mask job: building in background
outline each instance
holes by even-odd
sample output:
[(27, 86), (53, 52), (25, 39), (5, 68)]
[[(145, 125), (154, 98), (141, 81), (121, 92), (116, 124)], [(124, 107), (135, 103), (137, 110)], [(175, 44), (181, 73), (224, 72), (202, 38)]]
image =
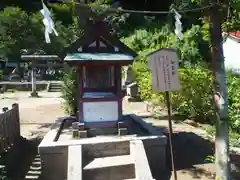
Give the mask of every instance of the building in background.
[(240, 75), (240, 31), (236, 32), (226, 33), (224, 33), (224, 38), (225, 40), (223, 44), (223, 51), (225, 59), (225, 66), (227, 70), (231, 70), (234, 74), (239, 75)]

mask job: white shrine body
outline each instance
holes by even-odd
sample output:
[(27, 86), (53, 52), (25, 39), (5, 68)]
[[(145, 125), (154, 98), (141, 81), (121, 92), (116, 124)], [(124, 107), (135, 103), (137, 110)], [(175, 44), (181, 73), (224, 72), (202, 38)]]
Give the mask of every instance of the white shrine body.
[(66, 56), (64, 61), (71, 66), (77, 67), (79, 78), (79, 93), (78, 97), (79, 103), (77, 118), (81, 124), (85, 128), (116, 127), (118, 122), (122, 120), (122, 100), (123, 96), (122, 85), (122, 66), (131, 65), (137, 54), (125, 45), (116, 37), (109, 33), (105, 22), (99, 21), (101, 22), (93, 23), (92, 32), (87, 32), (79, 39), (66, 49)]

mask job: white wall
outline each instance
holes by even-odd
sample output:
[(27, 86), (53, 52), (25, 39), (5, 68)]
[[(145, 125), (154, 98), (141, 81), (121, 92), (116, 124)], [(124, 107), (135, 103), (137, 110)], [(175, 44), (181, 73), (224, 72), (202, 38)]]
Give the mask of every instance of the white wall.
[(227, 70), (231, 70), (235, 73), (240, 74), (240, 43), (230, 38), (226, 38), (228, 39), (223, 43), (223, 51), (225, 59), (225, 66)]
[(110, 101), (108, 102), (84, 102), (83, 105), (83, 118), (84, 122), (96, 122), (113, 121), (117, 121), (118, 119), (118, 102), (116, 101)]

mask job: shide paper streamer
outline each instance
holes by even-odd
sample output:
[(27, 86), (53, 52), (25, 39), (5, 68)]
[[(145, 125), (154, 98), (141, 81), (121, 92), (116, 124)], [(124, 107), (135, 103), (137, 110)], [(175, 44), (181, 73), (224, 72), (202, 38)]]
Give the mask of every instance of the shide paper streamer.
[(178, 37), (181, 41), (183, 39), (182, 28), (182, 24), (180, 20), (182, 16), (174, 9), (170, 10), (174, 13), (175, 21), (175, 33)]
[(54, 26), (54, 23), (52, 19), (51, 20), (51, 16), (50, 12), (42, 0), (43, 9), (40, 11), (44, 17), (43, 22), (43, 23), (45, 26), (45, 39), (46, 43), (50, 43), (51, 42), (50, 40), (50, 36), (48, 36), (54, 32), (55, 35), (58, 36), (58, 34)]

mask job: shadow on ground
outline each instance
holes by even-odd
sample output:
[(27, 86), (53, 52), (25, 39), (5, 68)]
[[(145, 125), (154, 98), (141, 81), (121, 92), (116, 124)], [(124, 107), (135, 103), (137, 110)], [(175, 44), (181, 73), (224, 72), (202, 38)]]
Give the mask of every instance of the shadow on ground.
[[(193, 179), (202, 179), (204, 176), (207, 179), (214, 179), (214, 173), (215, 171), (213, 162), (207, 161), (207, 157), (214, 157), (214, 143), (209, 140), (207, 140), (196, 134), (191, 132), (179, 132), (173, 134), (172, 139), (174, 158), (175, 168), (177, 171), (181, 171), (182, 174), (187, 173)], [(160, 175), (160, 173), (154, 177), (158, 180), (169, 180), (172, 176), (172, 170), (169, 141), (168, 143), (166, 152), (167, 162), (167, 171)], [(235, 169), (232, 174), (235, 179), (240, 179), (240, 155), (231, 155), (231, 162)], [(163, 127), (155, 127), (160, 131), (168, 137), (170, 136), (165, 132)], [(163, 174), (165, 176), (163, 179)]]
[[(147, 118), (151, 118), (159, 120), (167, 120), (168, 118), (168, 116), (166, 115), (163, 116), (162, 114), (161, 116), (156, 114), (157, 115), (142, 115), (138, 117), (141, 117), (143, 119)], [(176, 114), (174, 115), (172, 115), (171, 118), (173, 121), (177, 121), (176, 122), (185, 120), (187, 117), (185, 116), (180, 115)]]
[(27, 140), (23, 138), (22, 137), (18, 145), (7, 152), (1, 156), (0, 163), (1, 161), (1, 177), (5, 178), (7, 180), (38, 180), (41, 174), (41, 165), (40, 158), (38, 155), (38, 149), (37, 149), (39, 142), (40, 144), (41, 139), (36, 138), (32, 140)]

